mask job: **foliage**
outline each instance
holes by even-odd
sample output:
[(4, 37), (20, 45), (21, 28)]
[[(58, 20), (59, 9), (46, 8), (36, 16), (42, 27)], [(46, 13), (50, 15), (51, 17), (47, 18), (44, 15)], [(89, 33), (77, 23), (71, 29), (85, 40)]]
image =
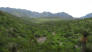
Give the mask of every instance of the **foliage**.
[[(81, 51), (81, 45), (80, 38), (81, 38), (83, 34), (82, 33), (83, 31), (87, 31), (90, 35), (88, 35), (87, 50), (90, 52), (92, 52), (92, 38), (91, 40), (92, 36), (92, 21), (91, 17), (90, 19), (74, 20), (67, 20), (63, 21), (65, 20), (53, 21), (47, 21), (43, 23), (34, 23), (30, 21), (17, 17), (4, 12), (0, 11), (0, 52), (14, 52), (14, 49), (17, 52), (77, 52)], [(46, 39), (44, 43), (41, 43), (37, 42), (37, 38), (41, 38), (42, 37), (46, 37)]]

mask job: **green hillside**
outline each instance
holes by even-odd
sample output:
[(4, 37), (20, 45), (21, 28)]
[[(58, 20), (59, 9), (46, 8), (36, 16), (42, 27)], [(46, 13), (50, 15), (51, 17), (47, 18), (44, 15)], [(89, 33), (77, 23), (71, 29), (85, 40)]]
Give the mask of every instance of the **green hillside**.
[[(42, 22), (44, 23), (34, 23), (32, 19), (28, 19), (22, 18), (17, 17), (4, 12), (0, 11), (0, 52), (80, 52), (81, 50), (81, 40), (80, 40), (85, 32), (89, 33), (88, 34), (87, 47), (87, 52), (92, 52), (92, 21), (91, 17), (90, 19), (72, 20), (67, 20), (69, 21), (65, 20), (67, 21), (63, 20), (59, 20), (45, 21), (46, 22), (41, 21)], [(38, 20), (40, 21), (40, 19), (36, 19)]]

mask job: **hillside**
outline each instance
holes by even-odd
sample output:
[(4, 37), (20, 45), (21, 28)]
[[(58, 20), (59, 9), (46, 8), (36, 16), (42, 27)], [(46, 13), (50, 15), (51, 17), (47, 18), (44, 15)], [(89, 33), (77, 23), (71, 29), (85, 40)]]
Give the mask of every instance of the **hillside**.
[[(17, 46), (19, 48), (19, 47), (26, 46), (27, 41), (30, 41), (27, 39), (29, 37), (31, 38), (30, 36), (32, 36), (28, 34), (31, 34), (31, 32), (29, 32), (30, 31), (30, 28), (31, 26), (28, 24), (28, 22), (19, 18), (19, 17), (13, 16), (13, 15), (0, 11), (0, 52), (15, 52), (11, 50), (14, 48), (16, 49)], [(30, 23), (30, 24), (32, 24)], [(33, 36), (33, 35), (32, 35)], [(27, 38), (26, 37), (27, 37)]]
[(81, 42), (80, 40), (85, 32), (89, 33), (88, 34), (87, 47), (87, 52), (92, 52), (92, 34), (91, 36), (92, 32), (92, 20), (91, 18), (79, 20), (58, 20), (46, 21), (43, 23), (35, 23), (32, 21), (30, 20), (33, 20), (29, 18), (27, 19), (23, 19), (12, 15), (5, 12), (0, 11), (0, 52), (80, 52), (81, 50)]

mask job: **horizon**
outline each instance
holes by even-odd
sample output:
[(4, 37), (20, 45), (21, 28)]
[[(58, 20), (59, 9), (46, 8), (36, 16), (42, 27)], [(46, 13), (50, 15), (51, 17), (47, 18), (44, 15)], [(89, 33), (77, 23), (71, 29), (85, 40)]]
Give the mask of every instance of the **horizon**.
[[(13, 8), (11, 9), (15, 9), (26, 10), (39, 13), (48, 12), (52, 13), (53, 14), (59, 13), (63, 13), (63, 12), (57, 12), (55, 13), (48, 11), (39, 12), (26, 9), (20, 8)], [(70, 15), (74, 18), (80, 18), (88, 14), (90, 13), (88, 13), (84, 15), (79, 17), (75, 17), (70, 14), (66, 12), (64, 12), (65, 13)], [(1, 8), (10, 8), (12, 7), (0, 7)]]
[(56, 13), (63, 12), (67, 13), (72, 16), (75, 17), (79, 18), (80, 17), (84, 16), (89, 13), (92, 13), (92, 7), (89, 5), (92, 5), (91, 0), (74, 0), (76, 1), (72, 0), (67, 0), (69, 1), (65, 0), (15, 0), (17, 1), (11, 0), (2, 0), (4, 1), (0, 0), (0, 7), (7, 7), (20, 9), (24, 9), (37, 12), (42, 13), (43, 12), (47, 12)]

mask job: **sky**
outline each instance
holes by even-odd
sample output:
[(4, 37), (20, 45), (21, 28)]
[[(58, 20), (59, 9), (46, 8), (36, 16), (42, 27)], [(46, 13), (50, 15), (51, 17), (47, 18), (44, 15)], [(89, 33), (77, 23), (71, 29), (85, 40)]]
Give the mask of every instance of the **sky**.
[(25, 9), (38, 12), (44, 12), (45, 11), (55, 13), (61, 12), (65, 12), (73, 16), (74, 17), (80, 17), (85, 15), (89, 13), (92, 13), (92, 5), (91, 7), (92, 3), (92, 0), (0, 0), (0, 7), (7, 7), (16, 8)]

